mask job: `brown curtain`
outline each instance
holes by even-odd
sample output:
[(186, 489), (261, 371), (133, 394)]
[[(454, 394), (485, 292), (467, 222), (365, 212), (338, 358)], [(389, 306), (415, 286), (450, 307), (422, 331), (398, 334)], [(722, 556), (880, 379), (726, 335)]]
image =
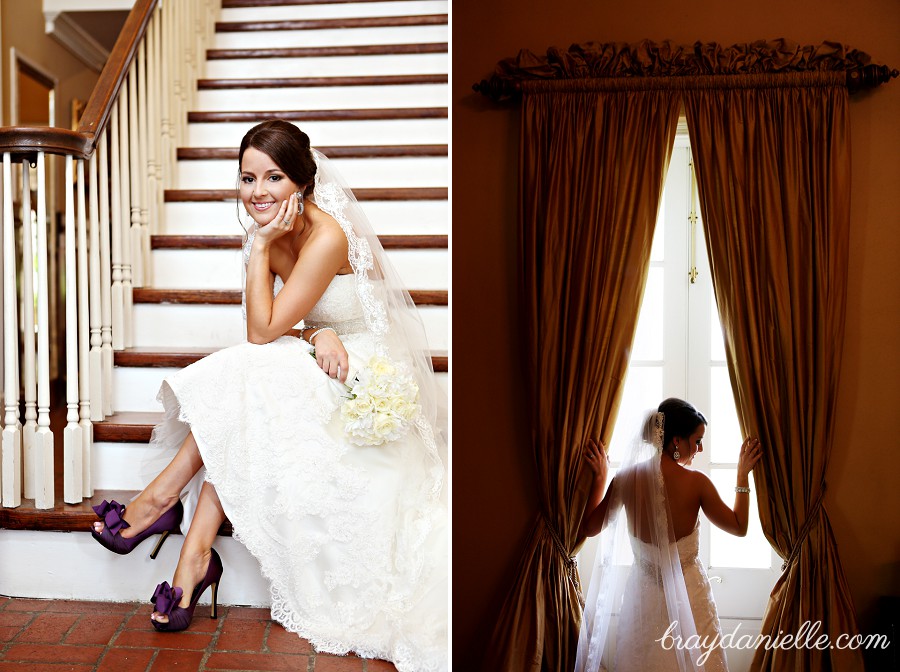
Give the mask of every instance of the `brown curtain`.
[[(844, 330), (849, 220), (850, 168), (848, 96), (843, 73), (814, 72), (797, 74), (728, 78), (728, 83), (685, 91), (685, 104), (718, 307), (725, 330), (728, 366), (744, 432), (760, 437), (766, 452), (755, 476), (762, 527), (769, 541), (787, 563), (773, 590), (763, 619), (762, 634), (797, 633), (804, 622), (821, 622), (820, 634), (828, 634), (833, 644), (842, 633), (857, 634), (854, 611), (823, 500), (825, 476), (830, 450)], [(862, 656), (858, 651), (806, 647), (756, 651), (753, 670), (863, 670)]]
[(577, 538), (581, 515), (588, 493), (588, 475), (582, 471), (581, 449), (586, 436), (609, 440), (620, 397), (647, 272), (653, 230), (678, 118), (678, 94), (670, 91), (639, 91), (640, 83), (626, 83), (617, 91), (580, 91), (561, 82), (528, 82), (523, 95), (520, 170), (523, 295), (530, 381), (533, 439), (541, 507), (495, 630), (485, 670), (514, 672), (573, 669), (582, 608), (577, 575), (571, 556), (582, 540)]

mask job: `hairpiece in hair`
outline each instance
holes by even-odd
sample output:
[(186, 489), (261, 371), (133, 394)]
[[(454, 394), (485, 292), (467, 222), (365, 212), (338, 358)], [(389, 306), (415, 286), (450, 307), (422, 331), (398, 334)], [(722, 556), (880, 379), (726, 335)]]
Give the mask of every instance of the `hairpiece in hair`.
[(663, 450), (665, 433), (665, 413), (657, 411), (653, 419), (652, 444), (660, 453)]

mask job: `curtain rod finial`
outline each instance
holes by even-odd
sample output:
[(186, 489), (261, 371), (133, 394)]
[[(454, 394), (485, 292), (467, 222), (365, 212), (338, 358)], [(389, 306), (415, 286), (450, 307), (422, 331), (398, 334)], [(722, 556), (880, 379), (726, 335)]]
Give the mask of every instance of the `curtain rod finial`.
[(847, 88), (851, 94), (864, 89), (874, 88), (889, 81), (893, 78), (900, 76), (900, 72), (896, 69), (891, 69), (885, 65), (877, 65), (872, 64), (852, 69), (847, 71)]
[(480, 93), (485, 96), (496, 102), (508, 99), (516, 95), (520, 88), (517, 82), (513, 82), (509, 80), (500, 79), (496, 75), (492, 75), (490, 78), (473, 84), (472, 88), (475, 92)]

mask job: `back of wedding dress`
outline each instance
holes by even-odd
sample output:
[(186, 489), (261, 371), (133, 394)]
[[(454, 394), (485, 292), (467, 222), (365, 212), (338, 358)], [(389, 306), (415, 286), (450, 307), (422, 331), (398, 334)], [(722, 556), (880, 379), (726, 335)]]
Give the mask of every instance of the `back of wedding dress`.
[(576, 672), (640, 670), (646, 672), (685, 672), (698, 669), (723, 669), (701, 658), (703, 651), (699, 647), (675, 646), (676, 642), (689, 643), (698, 641), (683, 562), (693, 562), (697, 557), (682, 558), (675, 535), (661, 468), (662, 426), (656, 427), (655, 411), (650, 413), (634, 439), (629, 455), (610, 484), (609, 505), (600, 537), (579, 638), (576, 666)]

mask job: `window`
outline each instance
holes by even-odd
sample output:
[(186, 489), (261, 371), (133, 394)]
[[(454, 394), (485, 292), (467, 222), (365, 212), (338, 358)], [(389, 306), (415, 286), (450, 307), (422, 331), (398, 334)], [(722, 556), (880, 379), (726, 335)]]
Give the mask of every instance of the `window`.
[[(693, 467), (709, 474), (727, 505), (733, 504), (738, 452), (742, 441), (725, 359), (724, 342), (717, 312), (693, 179), (690, 149), (686, 131), (679, 129), (667, 178), (651, 252), (650, 267), (622, 401), (610, 448), (610, 480), (624, 457), (631, 438), (647, 409), (656, 407), (662, 399), (673, 396), (688, 399), (709, 419), (703, 452), (695, 458)], [(751, 474), (750, 522), (747, 537), (739, 538), (720, 531), (701, 515), (701, 558), (710, 577), (724, 634), (733, 630), (737, 621), (742, 623), (741, 634), (756, 632), (781, 562), (762, 534), (757, 512), (756, 493)], [(579, 555), (579, 568), (585, 589), (588, 585), (598, 538), (589, 539)], [(741, 653), (729, 650), (729, 659)]]

